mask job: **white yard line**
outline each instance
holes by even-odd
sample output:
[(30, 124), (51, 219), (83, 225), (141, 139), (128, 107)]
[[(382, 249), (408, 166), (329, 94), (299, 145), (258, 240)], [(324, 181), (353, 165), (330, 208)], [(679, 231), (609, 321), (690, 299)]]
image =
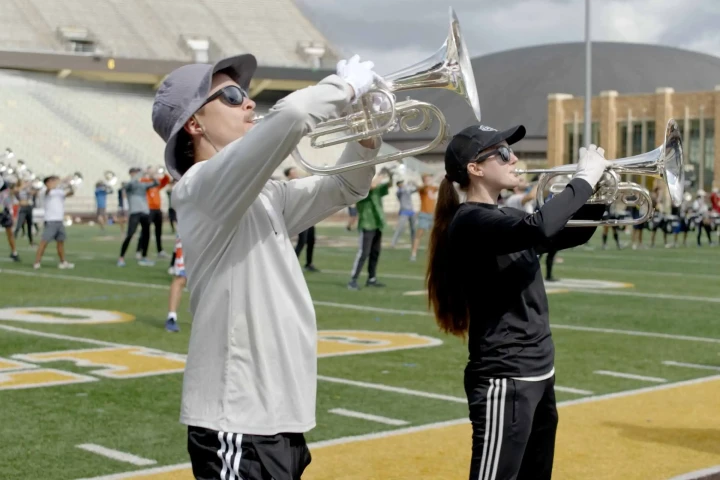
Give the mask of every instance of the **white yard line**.
[(713, 297), (691, 296), (669, 294), (657, 293), (653, 293), (631, 292), (615, 290), (604, 290), (598, 289), (594, 290), (573, 288), (569, 291), (572, 293), (583, 293), (613, 296), (621, 296), (641, 298), (648, 298), (668, 300), (673, 300), (693, 302), (699, 302), (720, 303), (720, 297)]
[(707, 343), (716, 343), (720, 344), (720, 339), (707, 337), (688, 336), (684, 335), (669, 334), (654, 332), (637, 331), (620, 329), (593, 327), (578, 326), (574, 325), (551, 324), (551, 329), (555, 329), (576, 331), (624, 335), (667, 339), (672, 340), (702, 342)]
[(83, 444), (79, 445), (76, 445), (77, 448), (103, 456), (115, 460), (138, 466), (148, 466), (157, 464), (157, 461), (144, 458), (127, 453), (94, 444)]
[(334, 409), (330, 409), (329, 412), (338, 415), (352, 418), (356, 418), (388, 425), (399, 426), (407, 425), (410, 423), (403, 420), (399, 420), (386, 417), (369, 414), (341, 408), (336, 408)]
[(709, 478), (710, 475), (720, 473), (720, 465), (717, 466), (692, 472), (671, 478), (670, 480), (697, 480), (707, 478)]
[(554, 388), (556, 391), (561, 392), (582, 395), (593, 395), (593, 392), (591, 391), (579, 389), (569, 387), (565, 387), (556, 385)]
[(687, 363), (672, 361), (663, 361), (662, 364), (669, 366), (683, 367), (688, 368), (706, 370), (716, 371), (720, 371), (720, 366), (716, 366), (708, 365)]
[(569, 265), (563, 264), (559, 269), (577, 270), (582, 271), (615, 273), (627, 275), (639, 275), (637, 276), (648, 275), (667, 277), (696, 278), (716, 280), (720, 280), (720, 275), (714, 274), (703, 274), (680, 272), (644, 270), (621, 269), (598, 267), (591, 267), (576, 265)]
[(438, 400), (442, 400), (457, 403), (467, 403), (467, 399), (463, 397), (458, 397), (421, 391), (375, 383), (365, 382), (333, 377), (318, 375), (318, 381), (322, 381), (353, 386), (362, 388), (378, 390), (425, 398)]
[(109, 347), (138, 347), (134, 345), (127, 345), (81, 337), (77, 337), (66, 335), (49, 333), (5, 325), (0, 324), (0, 329), (13, 332), (60, 340), (64, 340)]
[(611, 371), (603, 370), (598, 370), (593, 372), (596, 374), (620, 378), (659, 383), (665, 383), (668, 381), (663, 378), (639, 375), (620, 372)]

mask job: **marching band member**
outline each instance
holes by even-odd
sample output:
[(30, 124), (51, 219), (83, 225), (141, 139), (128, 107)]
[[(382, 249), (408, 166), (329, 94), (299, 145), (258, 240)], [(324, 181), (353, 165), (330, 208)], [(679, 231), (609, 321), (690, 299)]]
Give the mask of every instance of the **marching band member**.
[(666, 227), (668, 220), (666, 213), (665, 202), (659, 186), (656, 186), (651, 193), (651, 199), (654, 212), (652, 220), (651, 233), (651, 248), (655, 247), (655, 240), (658, 230), (662, 231), (663, 235), (663, 243), (668, 249), (671, 245), (667, 242), (667, 235), (668, 233)]
[(67, 181), (61, 182), (60, 178), (54, 175), (45, 178), (44, 182), (46, 189), (44, 193), (44, 207), (45, 211), (44, 224), (41, 240), (36, 253), (34, 269), (39, 269), (44, 252), (49, 242), (55, 240), (58, 254), (60, 261), (58, 268), (63, 269), (70, 269), (74, 268), (74, 264), (67, 262), (65, 258), (64, 245), (66, 238), (66, 232), (64, 223), (65, 199), (73, 195), (74, 191), (71, 184)]
[(416, 261), (417, 252), (421, 241), (425, 231), (430, 231), (433, 223), (433, 219), (438, 193), (438, 187), (434, 184), (432, 175), (428, 174), (423, 174), (422, 179), (423, 185), (416, 190), (420, 194), (421, 207), (417, 217), (417, 230), (411, 253), (410, 261)]
[(103, 180), (96, 182), (94, 195), (96, 200), (96, 219), (102, 231), (105, 231), (105, 224), (107, 220), (107, 196), (112, 190)]
[(697, 216), (697, 227), (698, 231), (697, 236), (697, 245), (702, 247), (701, 239), (703, 230), (705, 231), (707, 236), (709, 245), (712, 246), (713, 242), (711, 236), (711, 230), (710, 211), (705, 199), (706, 193), (704, 190), (700, 189), (696, 192), (696, 198), (691, 207)]
[(359, 290), (358, 280), (362, 271), (365, 262), (369, 256), (368, 266), (368, 278), (366, 282), (366, 287), (384, 287), (385, 285), (377, 280), (377, 267), (382, 247), (382, 232), (386, 224), (382, 198), (388, 194), (392, 179), (392, 173), (387, 170), (383, 170), (373, 178), (368, 195), (356, 203), (358, 211), (359, 248), (351, 270), (351, 278), (347, 285), (349, 290)]
[(414, 245), (415, 231), (415, 218), (414, 207), (412, 201), (412, 194), (417, 191), (417, 186), (412, 183), (405, 184), (405, 180), (401, 179), (396, 182), (396, 194), (399, 204), (399, 212), (397, 222), (391, 245), (394, 249), (400, 237), (404, 231), (407, 222), (409, 226), (410, 232), (410, 246)]
[[(148, 209), (148, 220), (149, 222), (147, 239), (149, 244), (150, 236), (150, 228), (154, 229), (158, 259), (168, 257), (167, 253), (162, 249), (162, 240), (163, 214), (161, 208), (161, 200), (160, 191), (169, 184), (171, 178), (168, 174), (162, 175), (158, 175), (156, 170), (152, 167), (148, 167), (140, 181), (144, 183), (151, 183), (155, 182), (155, 185), (147, 189), (146, 194)], [(142, 242), (143, 238), (141, 234), (136, 250), (136, 256), (140, 258), (143, 256), (142, 251)]]
[[(603, 225), (602, 234), (602, 248), (603, 250), (607, 249), (608, 231), (612, 229), (613, 238), (615, 241), (618, 250), (622, 249), (619, 239), (618, 231), (619, 227), (617, 226)], [(615, 203), (613, 202), (612, 204), (608, 205), (603, 216), (603, 219), (618, 219), (619, 217)]]
[(176, 241), (173, 256), (174, 264), (170, 267), (173, 275), (173, 279), (170, 287), (169, 300), (169, 310), (165, 325), (166, 330), (170, 332), (179, 332), (179, 327), (177, 323), (177, 310), (181, 300), (183, 290), (186, 285), (186, 275), (182, 250), (182, 244), (179, 235), (176, 234)]
[(33, 236), (33, 220), (32, 216), (33, 210), (33, 199), (36, 193), (30, 182), (19, 180), (16, 190), (16, 195), (19, 206), (18, 214), (14, 234), (16, 240), (21, 230), (27, 226), (27, 233), (30, 245), (34, 247)]
[[(497, 199), (501, 190), (514, 188), (520, 180), (514, 173), (518, 159), (509, 146), (525, 137), (525, 127), (519, 126), (503, 131), (481, 125), (468, 127), (453, 137), (447, 148), (445, 158), (446, 175), (440, 186), (434, 226), (431, 234), (427, 279), (429, 301), (441, 330), (463, 337), (469, 335), (470, 360), (465, 370), (465, 385), (473, 431), (470, 478), (519, 479), (545, 480), (551, 478), (556, 430), (558, 419), (554, 390), (554, 348), (549, 325), (547, 298), (537, 254), (552, 249), (559, 250), (584, 244), (597, 228), (564, 228), (570, 217), (600, 220), (604, 205), (585, 205), (609, 162), (603, 158), (604, 150), (593, 145), (581, 149), (576, 173), (563, 191), (555, 195), (532, 215), (512, 208), (498, 209)], [(454, 185), (458, 185), (466, 198), (462, 204)]]
[[(378, 80), (371, 62), (360, 62), (357, 56), (337, 64), (337, 72), (313, 86), (296, 91), (279, 100), (255, 126), (254, 104), (247, 92), (257, 64), (253, 55), (239, 55), (214, 64), (188, 64), (171, 72), (157, 91), (152, 114), (153, 127), (166, 143), (165, 160), (169, 173), (178, 180), (173, 189), (173, 204), (178, 216), (193, 319), (184, 378), (180, 422), (188, 426), (188, 450), (196, 479), (299, 479), (311, 459), (303, 434), (315, 427), (317, 351), (316, 319), (312, 301), (290, 237), (366, 196), (375, 170), (372, 166), (330, 176), (311, 176), (290, 182), (270, 180), (274, 171), (318, 122), (338, 117)], [(379, 150), (380, 138), (348, 143), (338, 163), (374, 159)]]
[(147, 190), (158, 185), (158, 181), (154, 179), (150, 182), (141, 182), (142, 172), (141, 168), (133, 167), (128, 171), (132, 179), (123, 186), (128, 201), (129, 217), (129, 222), (126, 237), (123, 242), (117, 266), (122, 267), (126, 266), (124, 257), (131, 240), (140, 224), (141, 229), (140, 238), (139, 240), (140, 252), (138, 264), (142, 266), (151, 266), (155, 263), (147, 259), (147, 252), (149, 244), (150, 230), (150, 213), (147, 200)]
[(19, 255), (16, 248), (15, 236), (14, 236), (12, 227), (14, 222), (12, 214), (12, 209), (14, 201), (14, 197), (15, 185), (11, 184), (0, 176), (0, 226), (5, 230), (11, 252), (10, 258), (16, 262), (20, 261)]

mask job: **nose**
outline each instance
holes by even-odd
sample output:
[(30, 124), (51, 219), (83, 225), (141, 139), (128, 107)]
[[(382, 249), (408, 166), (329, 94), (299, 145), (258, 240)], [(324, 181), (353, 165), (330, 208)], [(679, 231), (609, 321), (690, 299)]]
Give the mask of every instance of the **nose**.
[(253, 110), (256, 106), (256, 102), (249, 98), (246, 98), (243, 103), (241, 108), (244, 110)]
[(511, 156), (509, 164), (512, 165), (516, 164), (519, 160), (515, 154), (514, 155), (514, 151), (511, 155)]

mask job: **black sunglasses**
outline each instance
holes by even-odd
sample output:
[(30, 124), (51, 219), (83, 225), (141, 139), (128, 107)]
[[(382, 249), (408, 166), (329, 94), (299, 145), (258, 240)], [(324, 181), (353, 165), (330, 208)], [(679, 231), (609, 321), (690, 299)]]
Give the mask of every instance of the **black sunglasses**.
[(212, 94), (200, 107), (201, 108), (219, 97), (223, 102), (229, 106), (240, 106), (249, 95), (245, 90), (238, 86), (234, 85), (229, 85)]
[(508, 163), (510, 161), (513, 151), (510, 147), (503, 145), (494, 150), (493, 150), (482, 155), (477, 157), (474, 161), (476, 163), (480, 162), (499, 153), (501, 158), (504, 163)]

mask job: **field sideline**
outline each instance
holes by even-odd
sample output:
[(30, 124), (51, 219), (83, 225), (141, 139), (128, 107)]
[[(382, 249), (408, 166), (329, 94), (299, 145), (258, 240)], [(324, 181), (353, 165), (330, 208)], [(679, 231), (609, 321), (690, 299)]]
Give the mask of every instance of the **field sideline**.
[[(75, 479), (86, 478), (189, 479), (184, 427), (178, 423), (179, 395), (190, 324), (187, 294), (179, 312), (180, 334), (164, 332), (169, 280), (166, 259), (146, 269), (129, 260), (125, 269), (114, 266), (122, 237), (115, 226), (102, 235), (97, 227), (70, 226), (67, 252), (75, 270), (59, 271), (53, 247), (49, 247), (40, 270), (35, 272), (26, 239), (18, 239), (22, 263), (11, 263), (5, 242), (0, 248), (0, 400), (5, 434), (0, 441), (0, 479)], [(720, 319), (716, 312), (720, 296), (720, 248), (691, 248), (600, 251), (598, 233), (590, 246), (562, 252), (554, 274), (562, 281), (548, 286), (555, 343), (558, 399), (562, 404), (554, 479), (639, 479), (704, 478), (720, 466)], [(387, 287), (348, 292), (346, 285), (357, 242), (355, 233), (330, 225), (320, 225), (314, 263), (322, 272), (305, 274), (316, 306), (320, 334), (317, 427), (307, 435), (314, 456), (306, 478), (320, 480), (335, 478), (358, 479), (467, 478), (469, 430), (462, 380), (467, 351), (461, 340), (440, 334), (427, 310), (423, 292), (424, 252), (411, 264), (406, 242), (395, 250), (384, 245), (377, 276)], [(167, 234), (163, 243), (169, 251), (174, 241)], [(384, 244), (389, 242), (393, 227), (387, 227)]]

